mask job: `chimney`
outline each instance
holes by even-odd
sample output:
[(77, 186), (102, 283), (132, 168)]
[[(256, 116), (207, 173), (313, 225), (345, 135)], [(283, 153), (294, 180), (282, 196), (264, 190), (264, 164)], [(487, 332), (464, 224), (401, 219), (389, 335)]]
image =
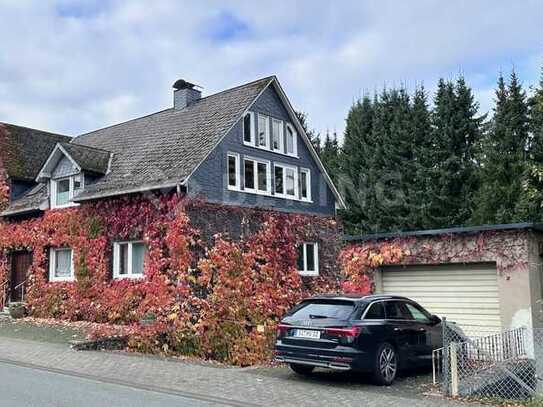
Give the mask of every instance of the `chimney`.
[(182, 79), (178, 79), (173, 85), (174, 91), (174, 109), (182, 109), (190, 105), (201, 98), (201, 91), (196, 88), (200, 88), (199, 86), (188, 82)]

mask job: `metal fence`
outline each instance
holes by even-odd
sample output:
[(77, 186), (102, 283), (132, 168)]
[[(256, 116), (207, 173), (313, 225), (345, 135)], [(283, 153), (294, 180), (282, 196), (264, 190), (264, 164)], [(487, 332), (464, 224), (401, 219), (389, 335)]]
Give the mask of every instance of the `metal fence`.
[(434, 352), (434, 381), (441, 381), (443, 391), (446, 395), (466, 397), (509, 399), (528, 399), (543, 396), (543, 329), (534, 329), (520, 328), (496, 333), (482, 328), (472, 327), (462, 327), (444, 320), (443, 327), (443, 348)]

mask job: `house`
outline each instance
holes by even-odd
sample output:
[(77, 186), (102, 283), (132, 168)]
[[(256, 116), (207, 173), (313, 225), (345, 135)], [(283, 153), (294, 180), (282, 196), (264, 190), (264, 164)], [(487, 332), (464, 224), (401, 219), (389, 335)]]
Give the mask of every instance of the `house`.
[[(305, 216), (309, 225), (317, 219), (331, 220), (321, 233), (331, 240), (339, 241), (340, 229), (334, 219), (336, 209), (344, 207), (344, 203), (313, 148), (277, 78), (272, 76), (203, 97), (199, 87), (184, 80), (174, 82), (173, 106), (158, 112), (71, 138), (7, 125), (2, 126), (13, 137), (2, 143), (16, 142), (8, 154), (0, 153), (11, 193), (9, 203), (1, 214), (3, 220), (13, 226), (30, 219), (36, 221), (48, 214), (82, 208), (99, 202), (120, 200), (136, 196), (152, 200), (159, 196), (172, 194), (232, 209), (226, 217), (228, 226), (217, 222), (214, 214), (208, 216), (196, 215), (195, 223), (212, 234), (219, 232), (239, 235), (245, 221), (234, 208), (244, 208), (281, 214)], [(10, 267), (5, 278), (9, 298), (19, 300), (21, 296), (13, 290), (17, 287), (25, 287), (30, 263), (32, 269), (44, 266), (36, 260), (36, 251), (46, 251), (50, 282), (69, 282), (75, 280), (74, 264), (80, 255), (67, 245), (55, 247), (56, 238), (50, 235), (46, 245), (20, 248), (8, 242), (0, 248), (9, 259)], [(338, 271), (335, 262), (339, 244), (326, 245), (316, 231), (314, 240), (299, 243), (298, 269), (302, 275), (315, 276)], [(147, 248), (139, 237), (128, 241), (109, 241), (111, 257), (112, 278), (144, 277), (144, 259)]]
[(400, 249), (404, 254), (396, 264), (384, 264), (373, 274), (374, 288), (377, 293), (405, 295), (416, 300), (433, 313), (458, 323), (467, 334), (478, 336), (524, 327), (542, 328), (543, 324), (542, 306), (543, 284), (542, 279), (543, 225), (530, 223), (492, 225), (357, 236), (346, 237), (348, 245), (361, 248), (377, 248), (384, 244), (390, 244)]

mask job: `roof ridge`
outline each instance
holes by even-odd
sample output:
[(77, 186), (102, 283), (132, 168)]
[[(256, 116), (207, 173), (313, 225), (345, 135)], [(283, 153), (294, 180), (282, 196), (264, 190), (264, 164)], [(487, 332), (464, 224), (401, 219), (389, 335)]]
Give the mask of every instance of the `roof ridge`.
[(102, 152), (106, 153), (111, 154), (111, 151), (106, 150), (101, 148), (90, 146), (79, 144), (72, 142), (67, 143), (63, 142), (58, 143), (62, 145), (74, 146), (80, 148), (91, 150), (93, 150), (97, 152)]
[(96, 129), (89, 132), (83, 133), (76, 136), (71, 140), (75, 140), (74, 141), (81, 137), (87, 136), (100, 131), (118, 126), (122, 125), (141, 119), (149, 117), (165, 112), (169, 110), (173, 110), (173, 108), (166, 108), (166, 109), (143, 115), (144, 116), (137, 117), (121, 122), (113, 124)]
[[(86, 133), (83, 133), (74, 137), (73, 140), (76, 140), (81, 137), (87, 136), (100, 131), (122, 125), (141, 119), (142, 119), (171, 110), (176, 110), (172, 107), (165, 109), (121, 122), (99, 128)], [(250, 86), (256, 83), (267, 80), (271, 81), (277, 77), (274, 74), (269, 76), (254, 80), (250, 82), (245, 83), (208, 95), (197, 100), (196, 103), (198, 103), (209, 98), (218, 96), (224, 93), (236, 90), (243, 87)]]
[(269, 76), (258, 79), (229, 88), (223, 90), (206, 96), (197, 100), (196, 102), (199, 102), (208, 98), (217, 96), (223, 93), (229, 92), (232, 91), (248, 86), (267, 80), (271, 81), (272, 80), (276, 78), (275, 74)]
[(58, 133), (54, 133), (50, 131), (33, 128), (5, 122), (0, 121), (0, 126), (2, 125), (10, 127), (17, 127), (17, 128), (29, 130), (39, 132), (46, 136), (51, 136), (62, 137), (68, 139), (75, 139), (71, 136), (70, 136)]

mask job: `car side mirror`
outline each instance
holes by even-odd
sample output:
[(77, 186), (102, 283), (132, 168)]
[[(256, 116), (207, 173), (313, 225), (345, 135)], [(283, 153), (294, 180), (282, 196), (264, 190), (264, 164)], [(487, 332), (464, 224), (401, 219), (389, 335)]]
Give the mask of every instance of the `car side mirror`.
[(433, 325), (437, 325), (437, 324), (441, 323), (441, 318), (436, 315), (431, 315), (430, 317), (430, 321)]

